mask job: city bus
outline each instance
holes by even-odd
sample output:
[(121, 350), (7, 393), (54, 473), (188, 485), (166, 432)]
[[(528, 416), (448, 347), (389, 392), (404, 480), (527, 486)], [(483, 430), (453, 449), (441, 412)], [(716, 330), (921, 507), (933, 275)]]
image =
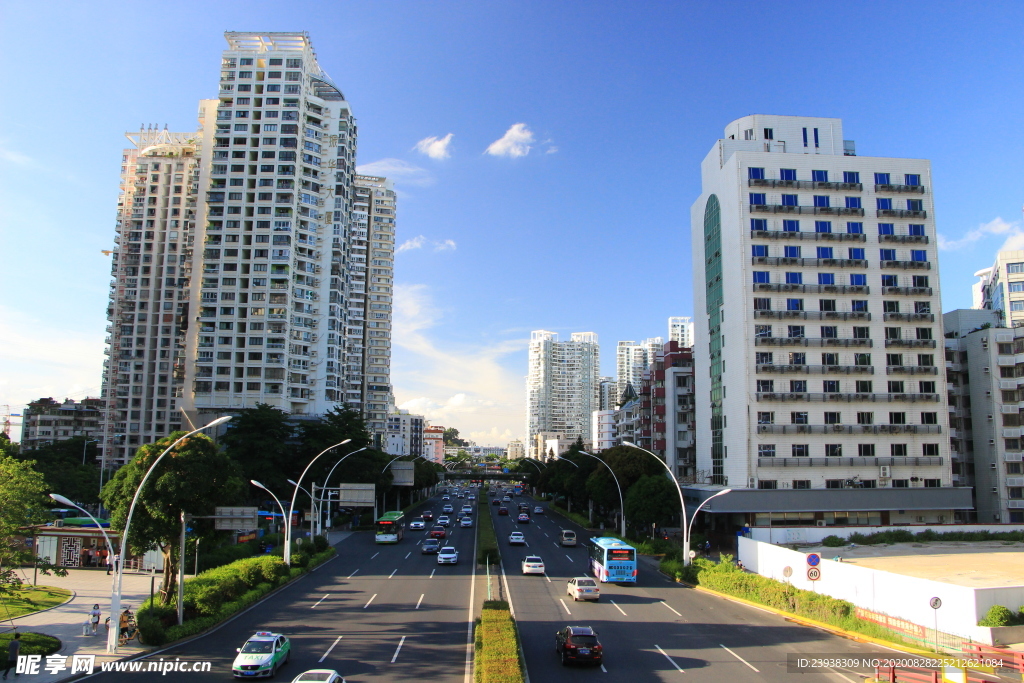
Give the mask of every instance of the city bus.
[(397, 543), (404, 537), (405, 527), (405, 523), (404, 514), (399, 511), (394, 512), (388, 512), (383, 515), (376, 521), (375, 528), (375, 539), (376, 543)]
[(637, 561), (635, 548), (616, 538), (610, 537), (594, 537), (589, 539), (589, 567), (594, 576), (601, 582), (626, 583), (635, 583), (637, 579)]

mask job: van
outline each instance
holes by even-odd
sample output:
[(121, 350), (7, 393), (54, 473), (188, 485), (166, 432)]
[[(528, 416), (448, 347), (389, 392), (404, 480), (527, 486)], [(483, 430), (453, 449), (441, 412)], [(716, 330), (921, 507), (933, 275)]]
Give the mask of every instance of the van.
[(577, 545), (577, 541), (575, 532), (570, 530), (562, 530), (560, 539), (561, 545), (565, 547)]

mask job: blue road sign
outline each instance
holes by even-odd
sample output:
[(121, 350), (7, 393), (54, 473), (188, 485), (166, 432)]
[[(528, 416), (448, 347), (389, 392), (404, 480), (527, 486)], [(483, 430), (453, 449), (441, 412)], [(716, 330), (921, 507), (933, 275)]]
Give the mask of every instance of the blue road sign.
[(821, 558), (819, 554), (815, 553), (811, 553), (807, 555), (807, 564), (811, 567), (816, 567), (820, 564)]
[(503, 469), (503, 473), (509, 473), (509, 468), (505, 467)]

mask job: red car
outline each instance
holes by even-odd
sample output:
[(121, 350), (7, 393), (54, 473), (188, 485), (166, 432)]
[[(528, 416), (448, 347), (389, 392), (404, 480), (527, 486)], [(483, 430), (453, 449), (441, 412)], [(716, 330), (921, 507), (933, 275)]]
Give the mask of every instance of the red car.
[(432, 527), (428, 537), (441, 539), (446, 538), (446, 529), (442, 526), (437, 525)]
[(509, 513), (508, 508), (504, 506), (500, 506), (497, 514), (507, 516)]
[(422, 517), (425, 521), (429, 521), (433, 520), (433, 515), (432, 511), (428, 510), (424, 510), (421, 515)]

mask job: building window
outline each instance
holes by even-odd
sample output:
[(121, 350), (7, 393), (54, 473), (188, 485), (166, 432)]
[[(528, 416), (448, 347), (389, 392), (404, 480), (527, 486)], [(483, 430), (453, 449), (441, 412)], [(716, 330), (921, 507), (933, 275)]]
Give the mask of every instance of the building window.
[(787, 272), (785, 275), (787, 284), (802, 284), (802, 273), (798, 272)]
[(908, 224), (908, 234), (914, 236), (925, 236), (925, 226), (922, 224)]
[(756, 231), (764, 231), (768, 230), (767, 219), (751, 219), (751, 230)]
[(845, 204), (846, 208), (854, 209), (858, 209), (862, 208), (862, 201), (860, 197), (856, 197), (846, 196), (845, 199)]
[(817, 253), (817, 258), (822, 259), (833, 259), (833, 247), (817, 247), (816, 251)]
[(923, 262), (927, 261), (927, 250), (911, 250), (911, 261), (919, 262)]
[(777, 489), (777, 480), (762, 480), (758, 479), (758, 489), (765, 489), (772, 490)]
[(749, 201), (750, 205), (766, 205), (766, 193), (749, 193)]
[(788, 338), (805, 338), (805, 327), (802, 325), (788, 325)]
[(828, 182), (828, 170), (812, 170), (812, 180), (816, 182)]
[(755, 338), (772, 338), (772, 325), (755, 325)]
[(753, 271), (753, 283), (770, 283), (770, 275), (768, 271)]
[(790, 220), (786, 219), (788, 220), (783, 220), (783, 230), (787, 232), (800, 232), (800, 224), (799, 220)]
[(792, 488), (802, 490), (811, 488), (810, 484), (810, 480), (792, 480)]
[(827, 366), (839, 366), (839, 354), (832, 352), (828, 353), (821, 353), (821, 359), (822, 365)]
[(835, 275), (832, 273), (818, 273), (818, 285), (835, 285)]
[(813, 206), (822, 208), (826, 208), (830, 207), (830, 197), (826, 195), (814, 195), (813, 198)]
[(848, 251), (848, 258), (852, 260), (865, 260), (865, 248), (859, 248), (851, 247)]
[(891, 184), (890, 177), (890, 173), (875, 173), (874, 176), (875, 180), (875, 184), (884, 185)]
[(757, 412), (757, 424), (762, 425), (769, 425), (774, 424), (774, 412)]
[(758, 393), (774, 393), (774, 380), (757, 380), (756, 384), (756, 388)]
[(790, 380), (790, 393), (807, 393), (807, 380)]
[(764, 128), (764, 140), (774, 140), (774, 132), (772, 128)]
[(751, 245), (752, 257), (768, 257), (768, 249), (767, 245)]
[(809, 457), (810, 452), (810, 448), (809, 444), (793, 444), (791, 447), (791, 453), (792, 457)]
[(798, 412), (791, 412), (791, 424), (800, 425), (805, 425), (809, 423), (809, 416), (808, 412), (804, 411), (800, 411)]
[(876, 208), (879, 210), (892, 210), (892, 198), (876, 198)]
[(832, 225), (831, 221), (815, 221), (815, 233), (832, 233)]
[(794, 194), (781, 194), (781, 204), (784, 206), (798, 206), (798, 195)]
[(858, 444), (858, 457), (875, 457), (875, 444)]
[(829, 425), (836, 425), (841, 424), (841, 412), (830, 412), (826, 411), (824, 414), (824, 424)]
[(821, 326), (820, 331), (821, 337), (824, 338), (834, 339), (838, 338), (838, 326)]
[(761, 310), (766, 311), (771, 310), (771, 298), (754, 298), (754, 310), (756, 311)]
[(789, 354), (789, 365), (806, 365), (806, 352), (793, 352)]
[(842, 444), (825, 444), (825, 457), (842, 457)]
[(765, 168), (748, 167), (748, 179), (765, 179)]
[(840, 393), (840, 384), (839, 380), (823, 380), (823, 393)]
[(825, 483), (827, 489), (840, 489), (844, 488), (845, 480), (841, 479), (828, 479)]
[(847, 171), (843, 173), (844, 179), (843, 183), (860, 183), (859, 172), (851, 172)]
[(918, 212), (923, 211), (923, 200), (917, 199), (907, 199), (907, 211), (914, 211)]
[(807, 129), (806, 127), (802, 129), (803, 148), (804, 147), (808, 147), (808, 138)]
[(797, 177), (796, 170), (794, 169), (780, 169), (780, 179), (787, 181), (796, 181)]
[(758, 444), (758, 457), (775, 457), (775, 444)]
[(847, 234), (863, 234), (863, 222), (847, 222)]
[(786, 310), (793, 311), (804, 311), (804, 299), (786, 299), (787, 306)]

